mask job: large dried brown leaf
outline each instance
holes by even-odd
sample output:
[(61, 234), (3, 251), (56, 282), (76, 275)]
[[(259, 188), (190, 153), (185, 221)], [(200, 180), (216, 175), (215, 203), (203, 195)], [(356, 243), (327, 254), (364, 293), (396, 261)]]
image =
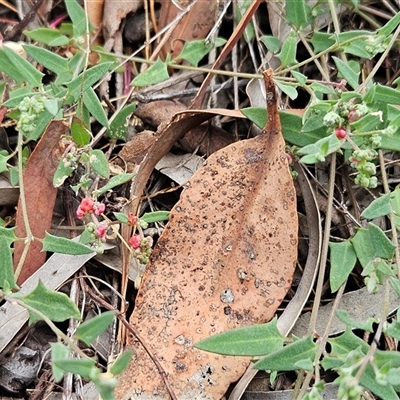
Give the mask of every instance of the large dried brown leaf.
[[(51, 227), (52, 216), (56, 198), (57, 190), (53, 185), (53, 177), (59, 161), (63, 148), (60, 138), (66, 134), (67, 126), (61, 121), (57, 120), (53, 120), (46, 129), (31, 155), (27, 164), (23, 177), (25, 192), (27, 211), (30, 227), (34, 237), (41, 239), (45, 236), (45, 231), (49, 231)], [(18, 283), (21, 284), (39, 268), (46, 261), (46, 253), (42, 251), (42, 243), (36, 240), (32, 242), (29, 250), (21, 273), (18, 279)], [(16, 219), (16, 235), (22, 238), (26, 236), (26, 232), (22, 214), (21, 199), (19, 200)], [(23, 241), (17, 241), (15, 244), (14, 259), (14, 265), (17, 266), (25, 245)]]
[[(155, 247), (151, 261), (145, 273), (130, 322), (150, 346), (166, 372), (173, 389), (179, 399), (221, 399), (230, 383), (241, 377), (251, 360), (245, 357), (225, 357), (194, 349), (193, 344), (206, 337), (236, 327), (269, 321), (290, 287), (297, 253), (297, 221), (295, 192), (285, 153), (285, 145), (281, 132), (272, 72), (268, 71), (265, 75), (267, 86), (269, 117), (264, 134), (256, 138), (232, 144), (209, 157), (205, 166), (195, 173), (180, 200), (171, 212), (170, 221)], [(169, 398), (158, 372), (148, 355), (134, 338), (130, 338), (129, 345), (135, 349), (136, 355), (124, 376), (117, 391), (117, 397), (122, 399), (139, 398), (152, 398), (156, 392), (162, 398)]]

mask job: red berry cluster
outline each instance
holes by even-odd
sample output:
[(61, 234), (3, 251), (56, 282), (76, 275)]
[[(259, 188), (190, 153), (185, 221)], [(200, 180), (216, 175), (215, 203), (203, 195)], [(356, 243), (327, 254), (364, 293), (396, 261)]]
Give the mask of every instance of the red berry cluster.
[(87, 213), (93, 213), (96, 215), (101, 215), (105, 210), (105, 205), (104, 203), (94, 202), (93, 198), (85, 197), (87, 198), (83, 198), (80, 204), (77, 209), (76, 214), (79, 219), (83, 219)]

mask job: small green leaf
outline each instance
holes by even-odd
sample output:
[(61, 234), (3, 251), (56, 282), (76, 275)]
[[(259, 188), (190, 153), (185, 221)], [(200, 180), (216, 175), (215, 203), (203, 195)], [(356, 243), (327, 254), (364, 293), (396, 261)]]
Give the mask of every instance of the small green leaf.
[(390, 193), (388, 193), (372, 201), (366, 209), (362, 212), (361, 216), (364, 218), (369, 219), (373, 219), (390, 214), (391, 210), (390, 201)]
[[(282, 46), (281, 50), (279, 54), (277, 54), (277, 58), (281, 61), (281, 66), (282, 68), (288, 66), (293, 65), (297, 63), (296, 57), (297, 47), (297, 39), (296, 35), (293, 31), (285, 41), (282, 45)], [(301, 1), (303, 0), (298, 0)]]
[(58, 30), (49, 28), (39, 28), (31, 30), (24, 30), (23, 33), (28, 37), (34, 41), (44, 44), (51, 47), (57, 47), (67, 45), (69, 42), (69, 38), (61, 34)]
[(294, 100), (298, 97), (298, 93), (296, 87), (294, 87), (294, 86), (282, 83), (281, 81), (275, 80), (275, 83), (278, 88), (284, 93), (289, 96), (292, 100)]
[(23, 47), (27, 53), (39, 63), (49, 70), (59, 75), (67, 75), (71, 80), (72, 74), (68, 67), (68, 62), (66, 58), (62, 57), (55, 53), (43, 48), (35, 46), (29, 45), (24, 45)]
[(376, 258), (391, 259), (394, 253), (396, 247), (379, 227), (369, 222), (368, 228), (359, 228), (355, 236), (351, 240), (361, 265), (365, 268), (368, 264), (376, 259)]
[(163, 221), (165, 221), (169, 219), (169, 216), (170, 212), (168, 211), (153, 211), (155, 212), (145, 213), (140, 219), (143, 221), (149, 223), (153, 223)]
[(336, 313), (337, 317), (344, 323), (348, 326), (353, 328), (360, 329), (364, 331), (373, 332), (373, 324), (378, 322), (380, 321), (376, 318), (369, 318), (364, 322), (360, 322), (353, 319), (349, 316), (347, 311), (343, 310), (337, 310)]
[(96, 173), (103, 177), (108, 179), (110, 171), (109, 168), (109, 164), (107, 159), (102, 150), (98, 149), (93, 150), (89, 151), (89, 161), (91, 166)]
[(92, 87), (90, 87), (83, 93), (83, 101), (85, 105), (89, 111), (98, 122), (104, 127), (108, 127), (108, 120), (106, 114), (102, 105), (96, 93)]
[[(79, 310), (67, 295), (47, 289), (41, 280), (39, 280), (37, 287), (31, 292), (24, 296), (20, 297), (23, 302), (30, 307), (38, 311), (54, 322), (61, 322), (71, 318), (79, 320), (81, 319)], [(30, 317), (29, 323), (31, 324), (42, 319), (34, 311), (28, 310)]]
[(122, 174), (114, 176), (110, 179), (106, 185), (95, 191), (96, 195), (100, 196), (115, 187), (125, 183), (131, 180), (135, 175), (134, 173), (129, 173), (131, 174), (125, 173), (127, 174)]
[(338, 243), (331, 242), (329, 243), (330, 251), (331, 266), (330, 271), (330, 278), (329, 278), (332, 294), (336, 292), (348, 278), (356, 263), (357, 257), (352, 244), (350, 241), (346, 241)]
[(52, 373), (54, 378), (56, 382), (60, 382), (64, 375), (64, 369), (57, 367), (58, 363), (68, 359), (69, 354), (71, 350), (66, 346), (59, 342), (50, 343), (51, 349), (51, 361)]
[(293, 25), (298, 31), (302, 26), (303, 28), (307, 22), (307, 26), (311, 22), (307, 15), (306, 10), (306, 6), (304, 0), (299, 0), (295, 1), (288, 1), (285, 8), (286, 14), (286, 22), (291, 25)]
[(125, 213), (115, 212), (113, 213), (114, 215), (117, 219), (119, 221), (123, 223), (128, 223), (128, 217)]
[(34, 131), (30, 132), (29, 133), (25, 135), (28, 141), (29, 140), (35, 141), (39, 139), (52, 119), (54, 118), (54, 114), (53, 116), (45, 107), (45, 110), (41, 113), (39, 118), (35, 121), (35, 127)]
[(322, 32), (315, 30), (312, 37), (310, 41), (312, 43), (315, 54), (326, 50), (335, 44), (335, 40), (334, 39), (330, 33)]
[[(10, 242), (4, 234), (4, 237), (1, 233), (8, 230), (6, 228), (0, 227), (0, 255), (1, 253), (0, 262), (0, 288), (5, 288), (6, 286), (10, 289), (18, 289), (17, 285), (14, 278), (14, 273), (12, 257), (12, 250), (10, 247)], [(14, 234), (14, 231), (11, 233)]]
[(182, 59), (187, 61), (194, 66), (197, 67), (199, 62), (214, 48), (219, 47), (225, 44), (227, 40), (220, 38), (216, 38), (214, 46), (207, 45), (204, 39), (200, 40), (196, 40), (185, 42), (185, 43), (181, 52), (176, 58), (176, 60)]
[(44, 74), (40, 72), (35, 68), (26, 60), (23, 57), (7, 47), (8, 46), (4, 46), (0, 51), (0, 70), (6, 73), (18, 83), (27, 83), (31, 87), (39, 87), (41, 84), (42, 78)]
[(355, 72), (349, 65), (349, 64), (344, 62), (338, 58), (334, 56), (332, 56), (338, 70), (338, 71), (353, 89), (355, 89), (358, 87), (359, 77), (360, 72)]
[(280, 50), (280, 43), (278, 38), (274, 36), (269, 35), (265, 35), (260, 38), (269, 52), (276, 53)]
[(74, 34), (76, 37), (81, 36), (86, 33), (86, 28), (88, 24), (90, 33), (93, 29), (93, 25), (90, 24), (90, 22), (88, 23), (86, 14), (84, 10), (78, 3), (76, 0), (66, 0), (65, 5), (67, 9), (68, 14), (71, 19), (73, 27)]
[(96, 368), (94, 359), (75, 359), (67, 358), (62, 360), (61, 359), (54, 361), (56, 367), (63, 371), (68, 372), (79, 375), (85, 379), (90, 380), (91, 376)]
[(108, 311), (94, 317), (83, 323), (77, 328), (75, 336), (87, 345), (90, 346), (95, 338), (101, 335), (110, 325), (115, 317), (115, 313), (112, 311)]
[(57, 188), (63, 185), (64, 181), (71, 175), (74, 170), (74, 168), (69, 166), (65, 166), (65, 161), (64, 159), (60, 159), (58, 166), (55, 173), (53, 177), (53, 186)]
[(114, 117), (111, 122), (106, 134), (110, 138), (118, 140), (126, 140), (127, 131), (128, 127), (127, 122), (128, 119), (134, 111), (137, 106), (133, 103), (132, 103), (117, 111), (116, 115)]
[(121, 354), (118, 357), (112, 365), (109, 370), (110, 373), (114, 375), (118, 375), (122, 373), (127, 367), (129, 363), (133, 353), (133, 349), (130, 349), (125, 351)]
[(7, 165), (8, 161), (11, 157), (6, 150), (0, 150), (0, 173), (5, 172), (3, 171), (8, 171), (8, 167)]
[(400, 322), (398, 321), (394, 321), (385, 328), (384, 327), (384, 332), (389, 335), (395, 339), (400, 340)]
[(69, 97), (68, 100), (68, 104), (72, 103), (78, 100), (86, 91), (106, 74), (109, 68), (113, 63), (111, 62), (105, 62), (105, 63), (97, 65), (84, 71), (77, 77), (70, 82), (69, 81), (66, 85), (69, 90), (68, 93)]
[(52, 235), (46, 232), (45, 237), (42, 241), (43, 245), (43, 251), (48, 251), (57, 253), (74, 255), (89, 254), (93, 253), (93, 250), (86, 246), (76, 242), (72, 241), (69, 239)]
[(169, 75), (168, 71), (167, 64), (159, 59), (152, 65), (152, 66), (134, 78), (131, 83), (131, 86), (142, 87), (162, 82), (168, 79)]
[(15, 234), (15, 227), (11, 228), (7, 228), (0, 226), (0, 238), (5, 238), (6, 240), (8, 245), (9, 245), (17, 239), (16, 235)]
[(298, 81), (301, 86), (303, 86), (305, 85), (307, 80), (307, 76), (304, 75), (296, 71), (291, 71), (291, 73), (296, 80)]
[(279, 350), (273, 352), (254, 364), (254, 368), (258, 370), (281, 371), (290, 371), (298, 369), (294, 364), (297, 362), (302, 361), (302, 365), (304, 365), (304, 360), (309, 359), (314, 360), (316, 352), (317, 346), (312, 340), (311, 336), (308, 336), (303, 339), (291, 343)]
[(85, 125), (83, 121), (79, 118), (75, 116), (73, 116), (71, 124), (71, 135), (74, 142), (80, 147), (87, 145), (90, 141), (92, 137), (90, 132)]
[(268, 354), (278, 349), (282, 348), (283, 344), (286, 339), (280, 334), (276, 324), (278, 320), (275, 318), (268, 323), (238, 328), (217, 334), (202, 340), (193, 346), (202, 350), (224, 355), (257, 356)]

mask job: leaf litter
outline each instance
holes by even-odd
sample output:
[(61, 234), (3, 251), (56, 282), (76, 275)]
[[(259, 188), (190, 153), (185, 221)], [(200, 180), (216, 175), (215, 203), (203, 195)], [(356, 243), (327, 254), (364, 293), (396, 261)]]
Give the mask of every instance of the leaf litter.
[[(211, 335), (233, 328), (270, 321), (290, 287), (297, 257), (297, 222), (296, 195), (285, 152), (285, 143), (282, 136), (272, 71), (268, 70), (264, 75), (267, 91), (268, 119), (262, 135), (254, 138), (235, 143), (214, 153), (193, 176), (178, 202), (171, 211), (169, 222), (154, 249), (151, 261), (144, 275), (130, 322), (150, 346), (164, 369), (178, 398), (199, 398), (220, 399), (230, 384), (240, 378), (251, 361), (249, 357), (226, 357), (201, 351), (192, 347), (196, 342)], [(121, 381), (116, 393), (118, 398), (146, 398), (146, 395), (157, 393), (160, 398), (169, 398), (158, 372), (151, 359), (136, 340), (131, 337), (127, 346), (134, 348), (136, 355)]]

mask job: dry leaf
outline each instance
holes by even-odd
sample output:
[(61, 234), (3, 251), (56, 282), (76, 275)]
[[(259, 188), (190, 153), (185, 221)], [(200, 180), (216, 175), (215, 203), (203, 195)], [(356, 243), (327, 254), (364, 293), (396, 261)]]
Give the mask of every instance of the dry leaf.
[[(167, 41), (162, 50), (164, 59), (169, 52), (172, 58), (180, 54), (185, 41), (199, 40), (205, 38), (214, 25), (216, 8), (218, 4), (216, 1), (198, 1), (193, 6), (188, 13), (185, 14), (173, 31)], [(158, 28), (160, 30), (170, 24), (192, 1), (188, 0), (178, 0), (174, 1), (168, 0), (160, 0), (161, 6), (159, 25)]]
[[(195, 173), (180, 200), (171, 212), (170, 219), (154, 250), (150, 264), (145, 272), (130, 322), (145, 340), (164, 369), (178, 399), (221, 399), (230, 383), (239, 379), (251, 361), (245, 357), (225, 357), (194, 349), (193, 344), (210, 335), (241, 326), (270, 321), (290, 287), (297, 254), (297, 220), (295, 191), (285, 153), (285, 145), (281, 132), (274, 84), (270, 70), (265, 73), (269, 114), (268, 123), (262, 136), (230, 145), (212, 155), (204, 166)], [(136, 356), (121, 380), (116, 397), (121, 399), (150, 398), (157, 393), (160, 399), (169, 398), (159, 374), (152, 361), (135, 338), (129, 338), (129, 345), (135, 349)]]
[[(25, 170), (23, 179), (24, 183), (27, 211), (31, 231), (34, 236), (41, 239), (45, 237), (45, 231), (50, 231), (53, 212), (57, 193), (57, 189), (53, 185), (53, 177), (57, 167), (63, 148), (60, 140), (62, 136), (66, 134), (67, 127), (61, 120), (53, 120), (49, 124), (35, 148), (30, 157)], [(42, 251), (42, 243), (36, 240), (32, 242), (29, 250), (22, 270), (17, 282), (18, 284), (22, 283), (38, 269), (46, 261), (46, 253)], [(26, 232), (24, 224), (21, 206), (21, 200), (19, 200), (16, 219), (16, 235), (22, 238), (26, 237)], [(23, 241), (15, 241), (14, 260), (14, 266), (17, 266), (25, 245)]]

